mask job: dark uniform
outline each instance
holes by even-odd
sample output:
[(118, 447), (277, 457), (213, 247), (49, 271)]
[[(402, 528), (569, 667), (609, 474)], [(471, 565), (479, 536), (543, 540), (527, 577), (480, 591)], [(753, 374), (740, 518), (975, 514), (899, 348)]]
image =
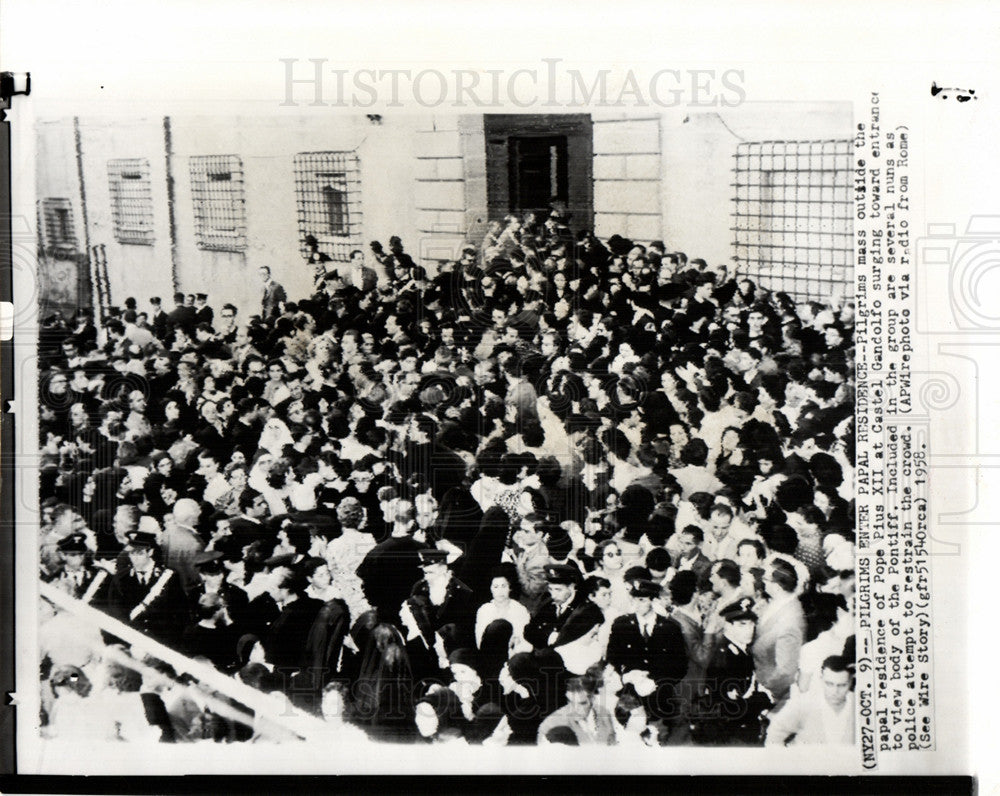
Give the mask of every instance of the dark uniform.
[[(754, 660), (748, 648), (744, 648), (728, 638), (721, 638), (710, 658), (702, 688), (702, 697), (693, 708), (692, 721), (695, 739), (701, 743), (724, 745), (759, 745), (762, 739), (761, 712), (772, 706), (770, 699), (756, 687)], [(754, 600), (744, 598), (723, 609), (721, 613), (727, 623), (745, 620), (756, 621), (756, 615), (751, 609)]]
[[(142, 576), (137, 574), (130, 560), (124, 563), (112, 578), (108, 590), (107, 607), (110, 614), (140, 631), (169, 646), (176, 647), (183, 629), (189, 618), (187, 601), (179, 581), (171, 570), (157, 563)], [(151, 550), (156, 548), (155, 536), (150, 533), (135, 531), (128, 534), (130, 550), (145, 548)]]
[[(647, 714), (653, 719), (675, 721), (681, 712), (676, 688), (686, 675), (688, 667), (688, 659), (685, 641), (679, 624), (673, 618), (666, 618), (651, 612), (644, 618), (644, 622), (652, 616), (652, 627), (647, 636), (640, 625), (640, 620), (636, 613), (620, 616), (612, 624), (607, 653), (608, 662), (622, 675), (635, 670), (646, 671), (657, 687), (644, 701)], [(640, 580), (632, 584), (631, 591), (633, 597), (644, 597), (651, 600), (660, 594), (661, 586), (651, 581)]]
[[(411, 596), (421, 601), (426, 607), (434, 630), (438, 631), (446, 625), (453, 624), (456, 630), (455, 641), (456, 647), (474, 647), (474, 621), (476, 606), (471, 589), (452, 575), (448, 581), (443, 601), (435, 606), (430, 597), (430, 587), (426, 577), (418, 581), (413, 587)], [(418, 553), (421, 567), (437, 564), (446, 564), (447, 555), (445, 551), (434, 548), (427, 548)]]
[[(536, 649), (543, 649), (553, 646), (556, 639), (573, 619), (575, 614), (581, 607), (585, 607), (586, 601), (575, 595), (562, 605), (558, 605), (548, 596), (543, 598), (524, 631), (524, 638)], [(567, 564), (561, 565), (548, 565), (545, 570), (546, 579), (549, 584), (566, 585), (577, 585), (578, 569)]]
[[(63, 567), (46, 581), (59, 586), (76, 599), (80, 599), (97, 607), (102, 606), (109, 582), (109, 574), (105, 569), (93, 566), (85, 561), (81, 568), (70, 571)], [(88, 551), (84, 534), (80, 533), (72, 533), (57, 544), (65, 563), (66, 556), (86, 555)]]
[[(212, 325), (214, 318), (214, 313), (212, 308), (206, 304), (195, 310), (195, 324), (205, 323)], [(198, 301), (203, 301), (207, 300), (207, 294), (202, 294), (200, 293), (195, 295)]]

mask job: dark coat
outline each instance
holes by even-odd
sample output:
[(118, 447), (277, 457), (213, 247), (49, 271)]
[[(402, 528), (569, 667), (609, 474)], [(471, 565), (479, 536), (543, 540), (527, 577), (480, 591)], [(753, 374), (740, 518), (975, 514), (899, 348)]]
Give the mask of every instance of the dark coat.
[[(179, 579), (173, 572), (160, 565), (154, 567), (149, 583), (142, 585), (130, 565), (126, 565), (114, 575), (108, 588), (107, 605), (110, 614), (169, 646), (176, 646), (189, 617), (186, 598)], [(131, 614), (155, 589), (159, 592), (133, 618)]]
[(756, 690), (746, 696), (754, 677), (754, 660), (749, 651), (744, 651), (723, 637), (717, 644), (708, 663), (701, 691), (701, 697), (693, 709), (691, 718), (696, 740), (702, 743), (727, 744), (757, 744), (761, 735), (760, 713), (771, 705), (765, 694)]
[(547, 595), (536, 610), (524, 631), (524, 638), (538, 650), (552, 646), (549, 642), (550, 637), (553, 632), (559, 633), (573, 619), (576, 612), (586, 607), (586, 602), (579, 599), (565, 609), (562, 615), (558, 614), (557, 606)]
[(278, 668), (297, 669), (307, 664), (307, 643), (310, 632), (323, 604), (320, 600), (307, 597), (300, 597), (283, 609), (278, 617), (271, 625), (265, 642), (268, 658)]
[(456, 626), (456, 643), (458, 647), (474, 648), (474, 619), (477, 606), (474, 601), (471, 589), (452, 575), (447, 585), (444, 599), (440, 606), (433, 605), (430, 600), (429, 586), (426, 579), (422, 579), (413, 586), (411, 596), (422, 600), (427, 608), (433, 628), (436, 632), (449, 623)]
[(370, 550), (357, 569), (357, 574), (361, 580), (366, 599), (375, 608), (383, 621), (397, 623), (400, 606), (413, 591), (414, 587), (422, 578), (417, 551), (424, 546), (409, 537), (390, 537)]
[(261, 303), (262, 315), (265, 319), (270, 319), (276, 317), (280, 312), (280, 304), (287, 300), (286, 292), (283, 286), (272, 280), (265, 284)]
[(651, 635), (647, 638), (643, 636), (635, 613), (616, 618), (612, 626), (607, 653), (608, 662), (622, 675), (633, 670), (646, 670), (657, 686), (654, 692), (643, 700), (650, 717), (671, 720), (676, 719), (684, 707), (678, 697), (676, 688), (687, 673), (688, 659), (684, 636), (676, 620), (657, 615)]
[(459, 576), (471, 588), (478, 605), (491, 598), (490, 590), (492, 569), (501, 563), (501, 559), (505, 548), (510, 527), (509, 515), (499, 506), (492, 506), (485, 512), (478, 531), (473, 538), (465, 555), (460, 561)]

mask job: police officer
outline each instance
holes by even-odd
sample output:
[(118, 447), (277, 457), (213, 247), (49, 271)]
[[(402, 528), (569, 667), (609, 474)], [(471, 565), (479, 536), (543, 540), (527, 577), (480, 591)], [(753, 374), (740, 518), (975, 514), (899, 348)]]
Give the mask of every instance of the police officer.
[(411, 597), (418, 599), (426, 608), (435, 631), (450, 623), (455, 626), (455, 643), (457, 647), (474, 647), (475, 642), (474, 631), (475, 606), (471, 589), (452, 574), (448, 564), (448, 552), (432, 546), (418, 551), (419, 566), (425, 576), (413, 586)]
[(772, 705), (768, 695), (757, 682), (753, 657), (750, 651), (757, 619), (752, 598), (745, 597), (722, 608), (719, 614), (723, 621), (723, 634), (709, 660), (703, 686), (703, 695), (693, 720), (695, 727), (695, 738), (701, 742), (725, 745), (758, 745), (761, 740), (761, 713)]
[(548, 593), (548, 597), (541, 602), (525, 629), (523, 637), (537, 649), (553, 647), (560, 632), (570, 619), (581, 601), (577, 591), (577, 579), (579, 574), (575, 567), (567, 564), (550, 564), (545, 569)]
[(111, 579), (108, 594), (108, 610), (113, 616), (160, 641), (175, 647), (189, 615), (187, 602), (179, 582), (172, 571), (156, 561), (158, 547), (155, 534), (141, 531), (132, 531), (127, 534), (126, 560)]
[(681, 712), (676, 688), (687, 673), (688, 659), (686, 646), (681, 628), (676, 620), (656, 613), (653, 608), (653, 600), (660, 595), (661, 587), (657, 582), (640, 579), (630, 582), (630, 592), (633, 602), (633, 611), (614, 620), (608, 642), (607, 661), (617, 670), (625, 684), (631, 684), (643, 700), (648, 716), (667, 725), (676, 724)]
[(105, 569), (93, 566), (90, 560), (90, 552), (86, 544), (86, 538), (83, 533), (77, 532), (69, 535), (60, 541), (57, 546), (62, 564), (60, 571), (48, 581), (60, 587), (72, 596), (90, 603), (97, 604), (106, 584), (108, 573)]

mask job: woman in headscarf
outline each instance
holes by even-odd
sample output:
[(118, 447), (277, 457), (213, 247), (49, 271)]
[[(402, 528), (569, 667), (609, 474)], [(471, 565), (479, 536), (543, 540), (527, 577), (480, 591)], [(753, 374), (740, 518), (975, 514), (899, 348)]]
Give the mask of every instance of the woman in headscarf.
[(479, 673), (483, 683), (483, 692), (487, 701), (499, 703), (503, 692), (500, 685), (499, 676), (511, 653), (514, 629), (507, 619), (495, 619), (486, 626), (479, 637)]
[(550, 650), (539, 650), (534, 652), (514, 654), (500, 672), (499, 682), (504, 693), (501, 704), (510, 732), (507, 745), (533, 745), (537, 739), (538, 728), (542, 721), (559, 707), (564, 698), (562, 687), (565, 670), (558, 654)]
[(464, 742), (464, 733), (469, 722), (463, 714), (459, 698), (451, 689), (442, 687), (431, 691), (416, 703), (414, 720), (415, 726), (421, 737), (430, 743)]
[(485, 601), (491, 598), (492, 568), (500, 564), (510, 530), (510, 517), (500, 506), (491, 506), (485, 513), (478, 531), (471, 541), (468, 551), (459, 563), (458, 578), (471, 589), (476, 600)]
[(285, 446), (294, 445), (294, 439), (286, 424), (280, 419), (272, 416), (265, 425), (258, 443), (258, 448), (269, 452), (275, 457), (280, 456)]
[(568, 671), (577, 675), (583, 675), (604, 657), (610, 630), (611, 621), (615, 615), (610, 608), (610, 582), (603, 578), (592, 576), (585, 581), (583, 592), (588, 598), (576, 608), (559, 631), (552, 647), (561, 657)]
[(382, 623), (375, 626), (362, 657), (361, 667), (355, 687), (355, 704), (358, 723), (377, 739), (392, 741), (403, 741), (412, 739), (414, 728), (414, 687), (411, 666), (403, 637), (393, 625)]
[(445, 494), (438, 508), (438, 533), (440, 537), (458, 545), (463, 549), (467, 548), (479, 529), (484, 513), (470, 491), (464, 486), (450, 488)]
[(350, 626), (350, 614), (346, 603), (341, 599), (331, 599), (325, 603), (318, 613), (307, 638), (306, 647), (306, 665), (300, 673), (303, 689), (308, 698), (301, 702), (302, 708), (316, 712), (320, 711), (323, 688), (340, 675), (345, 642)]

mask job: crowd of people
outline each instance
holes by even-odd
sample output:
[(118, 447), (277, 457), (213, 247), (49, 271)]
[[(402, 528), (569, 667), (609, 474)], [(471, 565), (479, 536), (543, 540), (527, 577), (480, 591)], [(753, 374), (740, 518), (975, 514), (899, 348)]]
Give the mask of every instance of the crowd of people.
[[(428, 274), (394, 238), (335, 264), (310, 240), (313, 294), (293, 302), (265, 266), (259, 312), (243, 319), (233, 303), (210, 305), (208, 293), (175, 294), (173, 308), (130, 298), (96, 322), (89, 309), (45, 319), (40, 337), (41, 578), (157, 641), (300, 709), (383, 740), (494, 744), (610, 745), (852, 743), (854, 715), (854, 374), (851, 301), (799, 301), (663, 245), (572, 232), (557, 210), (492, 223), (484, 240)], [(56, 738), (79, 729), (123, 739), (251, 741), (262, 733), (216, 709), (226, 696), (170, 674), (170, 667), (133, 649), (133, 669), (121, 663), (129, 644), (46, 604), (42, 616), (43, 731)]]

